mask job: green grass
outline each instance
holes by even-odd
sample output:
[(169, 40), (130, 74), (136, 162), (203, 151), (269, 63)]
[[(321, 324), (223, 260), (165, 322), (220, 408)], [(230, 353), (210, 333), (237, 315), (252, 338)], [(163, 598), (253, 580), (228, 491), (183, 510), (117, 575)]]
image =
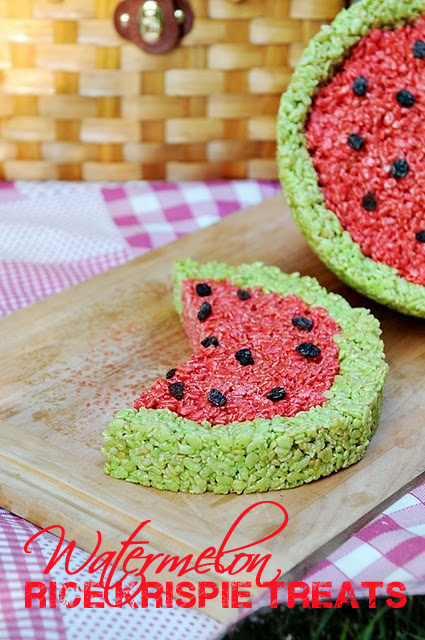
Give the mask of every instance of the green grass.
[(219, 640), (413, 640), (425, 640), (425, 596), (408, 597), (405, 606), (399, 609), (394, 609), (388, 606), (385, 599), (378, 599), (374, 610), (368, 607), (368, 600), (359, 600), (359, 609), (353, 609), (347, 603), (339, 609), (325, 609), (297, 608), (289, 609), (281, 604), (275, 609), (265, 607), (240, 620), (223, 634)]

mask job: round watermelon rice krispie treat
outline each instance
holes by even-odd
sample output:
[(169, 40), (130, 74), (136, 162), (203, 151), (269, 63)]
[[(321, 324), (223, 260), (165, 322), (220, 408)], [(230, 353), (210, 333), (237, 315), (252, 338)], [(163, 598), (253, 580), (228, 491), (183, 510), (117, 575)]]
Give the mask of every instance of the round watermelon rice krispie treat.
[(135, 401), (134, 408), (120, 410), (104, 435), (105, 471), (113, 477), (161, 489), (199, 493), (210, 491), (220, 494), (276, 490), (293, 487), (314, 480), (357, 462), (364, 454), (379, 420), (384, 382), (387, 370), (378, 322), (367, 309), (353, 308), (340, 296), (325, 291), (314, 278), (283, 274), (277, 267), (267, 267), (259, 263), (234, 267), (218, 263), (199, 264), (189, 260), (176, 264), (174, 274), (175, 306), (192, 347), (192, 355), (185, 363), (169, 370)]
[(278, 159), (281, 181), (294, 216), (308, 242), (324, 263), (349, 285), (373, 299), (407, 314), (425, 317), (425, 0), (361, 0), (348, 10), (344, 10), (310, 42), (281, 101), (278, 119)]

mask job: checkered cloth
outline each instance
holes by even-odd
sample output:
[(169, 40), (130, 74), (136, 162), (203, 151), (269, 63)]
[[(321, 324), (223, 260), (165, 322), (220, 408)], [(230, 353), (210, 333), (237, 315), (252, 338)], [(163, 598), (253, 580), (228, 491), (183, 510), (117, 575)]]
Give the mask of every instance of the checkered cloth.
[[(280, 191), (278, 183), (251, 181), (220, 182), (203, 183), (157, 183), (139, 182), (113, 185), (68, 183), (0, 183), (0, 314), (5, 315), (195, 230), (209, 225), (242, 208), (260, 202)], [(23, 545), (38, 528), (0, 508), (0, 640), (103, 640), (114, 639), (124, 634), (154, 640), (204, 640), (215, 637), (222, 626), (193, 609), (156, 609), (154, 603), (146, 609), (127, 607), (116, 609), (107, 607), (102, 609), (68, 608), (59, 603), (56, 608), (24, 608), (24, 581), (55, 581), (60, 585), (70, 579), (60, 562), (47, 577), (42, 572), (57, 544), (57, 539), (49, 534), (37, 539), (30, 554), (23, 553)], [(362, 581), (402, 581), (410, 593), (425, 593), (425, 482), (407, 494), (349, 540), (306, 576), (296, 578), (308, 582), (313, 580), (334, 583), (334, 594), (344, 580), (350, 580), (359, 594)], [(88, 556), (83, 550), (75, 550), (79, 567)], [(90, 581), (94, 578), (83, 571), (78, 577), (78, 582)], [(253, 606), (260, 606), (270, 601), (266, 592)], [(286, 599), (283, 591), (279, 599)]]
[(281, 190), (277, 183), (250, 181), (191, 183), (165, 183), (131, 182), (124, 185), (108, 185), (52, 182), (42, 183), (17, 182), (13, 183), (0, 183), (0, 314), (4, 315), (41, 299), (189, 233), (217, 222), (231, 213), (270, 197)]

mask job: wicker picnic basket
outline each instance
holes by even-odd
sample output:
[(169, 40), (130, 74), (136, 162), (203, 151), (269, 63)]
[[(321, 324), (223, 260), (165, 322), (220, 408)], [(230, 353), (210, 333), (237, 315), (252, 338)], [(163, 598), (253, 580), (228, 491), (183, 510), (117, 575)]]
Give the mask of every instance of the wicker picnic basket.
[(159, 54), (148, 53), (121, 37), (114, 28), (113, 17), (119, 0), (0, 0), (0, 178), (5, 179), (120, 180), (145, 179), (191, 180), (225, 178), (276, 178), (275, 125), (279, 100), (303, 48), (324, 22), (329, 22), (344, 5), (344, 0), (190, 0), (194, 18), (192, 29), (172, 51)]

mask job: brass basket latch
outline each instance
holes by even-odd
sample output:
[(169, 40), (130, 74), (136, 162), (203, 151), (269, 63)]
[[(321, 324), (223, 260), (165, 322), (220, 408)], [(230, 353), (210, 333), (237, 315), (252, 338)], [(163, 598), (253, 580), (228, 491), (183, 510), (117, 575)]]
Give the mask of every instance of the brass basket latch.
[(176, 47), (183, 36), (191, 30), (194, 18), (192, 8), (187, 0), (124, 0), (118, 4), (114, 13), (114, 22), (116, 29), (121, 36), (131, 41), (148, 53), (164, 53)]

